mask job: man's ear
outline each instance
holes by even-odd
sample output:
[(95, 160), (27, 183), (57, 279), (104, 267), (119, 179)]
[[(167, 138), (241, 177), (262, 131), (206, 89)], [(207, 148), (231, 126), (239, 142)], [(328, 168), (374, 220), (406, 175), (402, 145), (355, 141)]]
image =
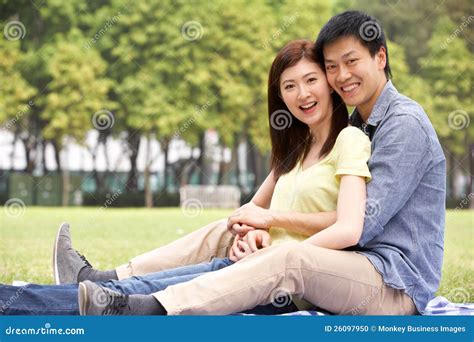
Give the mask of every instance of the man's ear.
[(384, 70), (387, 62), (387, 57), (386, 59), (387, 53), (387, 51), (385, 47), (381, 46), (379, 50), (376, 55), (377, 63), (379, 67), (380, 70)]

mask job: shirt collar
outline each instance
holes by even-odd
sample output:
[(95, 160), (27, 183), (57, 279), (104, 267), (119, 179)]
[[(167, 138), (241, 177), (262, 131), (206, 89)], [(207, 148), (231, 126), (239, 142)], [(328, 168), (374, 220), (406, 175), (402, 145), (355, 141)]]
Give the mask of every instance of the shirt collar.
[[(393, 99), (398, 93), (397, 89), (392, 84), (391, 80), (388, 80), (383, 89), (377, 100), (367, 121), (366, 124), (372, 126), (377, 126), (382, 119), (385, 115), (387, 111), (389, 106)], [(350, 121), (351, 125), (359, 127), (364, 123), (357, 109), (355, 109), (351, 115)]]

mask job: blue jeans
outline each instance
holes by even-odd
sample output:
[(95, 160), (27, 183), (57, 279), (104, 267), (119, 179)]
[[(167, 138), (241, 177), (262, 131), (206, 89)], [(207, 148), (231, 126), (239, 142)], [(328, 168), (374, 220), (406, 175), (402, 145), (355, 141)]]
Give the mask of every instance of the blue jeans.
[[(78, 284), (54, 285), (44, 285), (30, 284), (20, 287), (0, 284), (0, 315), (78, 315)], [(163, 290), (168, 286), (191, 280), (205, 273), (218, 270), (233, 264), (229, 258), (214, 258), (211, 262), (186, 266), (141, 276), (134, 276), (126, 279), (97, 282), (98, 285), (126, 294), (151, 294)], [(245, 312), (265, 315), (283, 313), (297, 310), (293, 304), (282, 308), (270, 305), (260, 306)]]

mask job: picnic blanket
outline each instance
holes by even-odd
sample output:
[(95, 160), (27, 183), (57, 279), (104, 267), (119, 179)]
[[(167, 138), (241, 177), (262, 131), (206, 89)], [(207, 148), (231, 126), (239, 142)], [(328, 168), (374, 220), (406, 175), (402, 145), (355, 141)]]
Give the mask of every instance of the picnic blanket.
[[(453, 303), (448, 300), (442, 296), (438, 296), (430, 301), (428, 304), (424, 314), (425, 316), (450, 315), (456, 316), (461, 315), (474, 315), (474, 303)], [(320, 316), (331, 315), (331, 313), (324, 311), (319, 310), (315, 309), (308, 311), (300, 311), (283, 314), (281, 316)], [(18, 286), (23, 286), (28, 284), (27, 282), (19, 281), (14, 281), (11, 285)], [(253, 314), (237, 314), (240, 315), (255, 315)]]
[[(429, 302), (423, 316), (436, 316), (451, 315), (455, 316), (464, 315), (474, 315), (474, 303), (453, 303), (448, 300), (442, 296), (438, 296)], [(282, 316), (320, 316), (331, 315), (330, 313), (323, 311), (319, 311), (315, 309), (308, 311), (300, 311), (289, 313), (282, 314)], [(245, 315), (252, 315), (250, 314), (242, 314)]]

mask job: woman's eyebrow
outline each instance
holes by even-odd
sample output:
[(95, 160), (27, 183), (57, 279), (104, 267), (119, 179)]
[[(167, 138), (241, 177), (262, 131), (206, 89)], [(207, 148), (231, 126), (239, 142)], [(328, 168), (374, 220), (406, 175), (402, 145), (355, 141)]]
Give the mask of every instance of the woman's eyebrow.
[[(318, 73), (317, 71), (313, 71), (311, 72), (310, 72), (302, 76), (304, 77), (301, 78), (304, 78), (310, 75), (315, 74), (317, 75)], [(282, 84), (288, 82), (295, 81), (292, 79), (287, 79), (281, 82)]]

